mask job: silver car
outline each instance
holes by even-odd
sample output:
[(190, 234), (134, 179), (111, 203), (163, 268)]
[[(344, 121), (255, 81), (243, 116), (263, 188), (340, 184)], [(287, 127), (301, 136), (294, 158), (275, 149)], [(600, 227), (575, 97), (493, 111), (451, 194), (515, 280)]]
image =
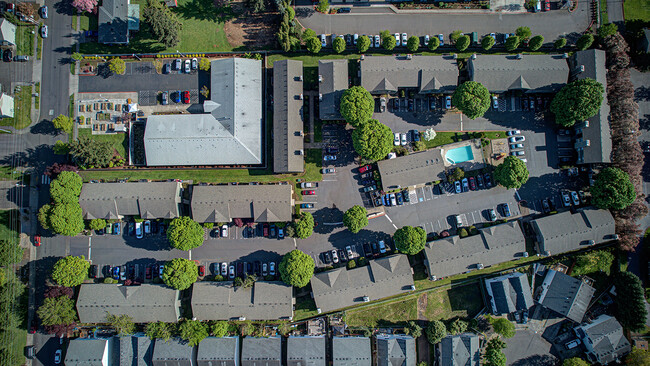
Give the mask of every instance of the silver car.
[(380, 37), (379, 35), (375, 35), (374, 39), (375, 47), (380, 47)]
[(43, 38), (47, 38), (48, 34), (48, 29), (47, 25), (43, 25), (41, 28), (41, 37)]
[(407, 138), (406, 133), (401, 133), (401, 145), (403, 146), (407, 145)]
[(191, 62), (188, 58), (186, 61), (185, 59), (185, 73), (190, 73), (191, 69)]
[(400, 35), (399, 33), (395, 33), (394, 36), (396, 41), (396, 45), (397, 47), (400, 46)]
[(407, 33), (402, 33), (401, 36), (401, 41), (403, 46), (406, 46), (408, 41), (408, 38)]
[(223, 262), (221, 265), (221, 275), (224, 277), (226, 277), (228, 272), (228, 264), (227, 262)]

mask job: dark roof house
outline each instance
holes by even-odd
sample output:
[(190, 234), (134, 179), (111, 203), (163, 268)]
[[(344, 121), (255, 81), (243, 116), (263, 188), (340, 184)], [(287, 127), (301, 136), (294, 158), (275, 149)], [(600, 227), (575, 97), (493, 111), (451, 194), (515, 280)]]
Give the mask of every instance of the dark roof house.
[(279, 337), (260, 338), (252, 337), (245, 337), (242, 342), (241, 363), (242, 366), (280, 366), (282, 362), (281, 338)]
[(155, 342), (153, 356), (152, 358), (153, 366), (195, 366), (196, 352), (196, 347), (187, 345), (187, 342), (177, 338), (174, 338), (167, 341), (159, 341)]
[(197, 357), (197, 366), (240, 366), (239, 359), (239, 337), (225, 337), (221, 338), (213, 337), (207, 337), (200, 342), (198, 346)]
[[(129, 0), (104, 0), (98, 10), (98, 42), (105, 44), (129, 44), (129, 32), (130, 14), (134, 12), (128, 8), (133, 5), (129, 4)], [(139, 12), (138, 19), (139, 21)]]
[(485, 280), (485, 286), (489, 303), (491, 308), (492, 314), (496, 315), (507, 314), (522, 310), (526, 310), (533, 306), (533, 300), (530, 285), (526, 274), (518, 272), (514, 272), (509, 274), (497, 277), (491, 278)]
[(615, 318), (607, 315), (601, 315), (589, 323), (580, 325), (573, 329), (577, 337), (582, 340), (582, 346), (590, 362), (597, 363), (604, 365), (620, 360), (631, 351), (631, 346), (629, 342), (625, 337), (622, 326)]
[(380, 160), (377, 164), (383, 186), (388, 190), (403, 188), (420, 184), (442, 180), (446, 180), (444, 163), (441, 149), (430, 149), (420, 152), (414, 153), (391, 159)]
[(110, 338), (78, 338), (70, 340), (63, 362), (67, 366), (112, 366), (114, 362), (113, 355), (111, 352), (111, 347), (114, 341)]
[(416, 88), (421, 94), (434, 93), (453, 93), (458, 84), (459, 69), (456, 60), (450, 56), (432, 56), (410, 55), (400, 56), (365, 56), (360, 60), (361, 72), (361, 85), (372, 94), (396, 94), (399, 88)]
[(391, 335), (384, 334), (376, 336), (376, 340), (377, 366), (416, 366), (417, 358), (415, 347), (415, 339), (408, 335)]
[(327, 312), (346, 307), (395, 295), (406, 293), (414, 290), (412, 271), (407, 256), (399, 254), (370, 261), (370, 265), (347, 269), (343, 267), (315, 274), (311, 279), (312, 291), (317, 308), (322, 312)]
[(319, 76), (319, 116), (321, 120), (344, 120), (339, 111), (340, 99), (344, 91), (348, 89), (348, 59), (335, 59), (333, 60), (319, 60), (318, 72)]
[(479, 337), (475, 334), (467, 333), (456, 335), (449, 335), (442, 339), (438, 346), (439, 348), (439, 353), (438, 366), (476, 366), (480, 365), (480, 354)]
[(579, 279), (570, 276), (554, 270), (548, 269), (542, 284), (536, 291), (535, 296), (536, 302), (549, 309), (554, 311), (571, 320), (578, 323), (582, 322), (585, 313), (593, 296), (595, 289)]
[(280, 60), (273, 63), (273, 95), (274, 99), (273, 110), (273, 169), (275, 173), (289, 173), (302, 172), (304, 168), (304, 147), (302, 109), (303, 105), (303, 69), (301, 61), (291, 60)]
[(287, 337), (287, 366), (326, 366), (326, 338), (322, 336), (316, 337), (292, 337)]
[(131, 336), (117, 336), (113, 337), (114, 344), (113, 351), (115, 360), (119, 360), (119, 366), (152, 366), (153, 349), (154, 343), (151, 339), (143, 334), (138, 334)]
[(332, 356), (333, 366), (371, 366), (372, 360), (370, 338), (362, 337), (332, 337)]
[(120, 219), (126, 216), (139, 216), (144, 219), (172, 219), (180, 216), (181, 194), (181, 182), (130, 182), (128, 183), (87, 183), (83, 185), (79, 200), (82, 210), (83, 218), (87, 220), (98, 219)]

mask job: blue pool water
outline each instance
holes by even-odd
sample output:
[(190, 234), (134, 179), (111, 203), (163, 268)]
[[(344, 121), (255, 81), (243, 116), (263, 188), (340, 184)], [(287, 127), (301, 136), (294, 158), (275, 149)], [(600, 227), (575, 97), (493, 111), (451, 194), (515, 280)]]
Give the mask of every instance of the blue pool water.
[(445, 155), (446, 160), (450, 163), (455, 164), (473, 160), (474, 158), (471, 146), (467, 145), (465, 146), (448, 150)]

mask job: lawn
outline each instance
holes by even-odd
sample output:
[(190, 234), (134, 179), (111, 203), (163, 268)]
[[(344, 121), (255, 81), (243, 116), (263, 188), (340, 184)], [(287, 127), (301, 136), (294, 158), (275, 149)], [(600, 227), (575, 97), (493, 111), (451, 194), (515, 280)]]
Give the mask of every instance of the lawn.
[(624, 3), (624, 8), (625, 20), (633, 20), (638, 19), (644, 21), (650, 21), (650, 0), (626, 0)]
[(460, 286), (435, 290), (427, 293), (427, 305), (425, 315), (430, 320), (435, 319), (444, 320), (456, 317), (461, 317), (466, 318), (475, 316), (483, 307), (482, 297), (478, 282), (473, 283)]
[(374, 327), (393, 324), (413, 320), (417, 320), (418, 316), (417, 311), (417, 296), (408, 296), (399, 300), (366, 307), (356, 310), (352, 310), (346, 311), (346, 323), (350, 326), (363, 326)]
[(98, 29), (98, 17), (96, 14), (92, 14), (86, 12), (81, 15), (80, 16), (80, 25), (81, 31), (96, 30)]
[(87, 136), (99, 141), (110, 142), (119, 155), (126, 158), (126, 150), (128, 147), (128, 135), (124, 133), (118, 134), (92, 135), (90, 128), (79, 128), (79, 136)]
[(16, 32), (16, 40), (17, 44), (16, 55), (23, 55), (34, 56), (34, 37), (35, 35), (31, 32), (35, 30), (34, 26), (18, 26)]
[(31, 102), (32, 86), (20, 86), (21, 89), (14, 94), (14, 118), (4, 118), (0, 120), (0, 126), (10, 126), (19, 129), (27, 128), (31, 123)]
[(309, 296), (303, 296), (295, 299), (296, 301), (294, 314), (293, 321), (297, 321), (309, 318), (317, 315), (318, 313), (314, 300)]

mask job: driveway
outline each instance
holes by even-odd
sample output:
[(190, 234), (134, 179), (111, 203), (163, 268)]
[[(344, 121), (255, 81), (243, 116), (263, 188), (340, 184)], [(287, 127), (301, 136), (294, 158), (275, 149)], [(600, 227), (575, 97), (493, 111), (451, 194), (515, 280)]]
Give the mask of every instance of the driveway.
[(507, 346), (503, 351), (508, 361), (507, 366), (554, 366), (558, 361), (556, 357), (550, 354), (552, 346), (547, 340), (543, 339), (541, 335), (529, 330), (518, 330), (513, 338), (504, 338)]

